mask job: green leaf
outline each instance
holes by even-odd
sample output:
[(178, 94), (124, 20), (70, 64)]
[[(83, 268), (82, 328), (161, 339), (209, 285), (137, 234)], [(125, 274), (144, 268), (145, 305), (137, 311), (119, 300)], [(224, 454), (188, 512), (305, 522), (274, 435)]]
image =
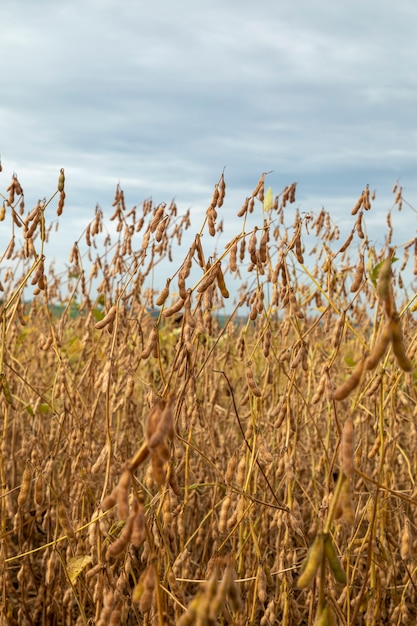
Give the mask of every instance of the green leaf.
[[(372, 282), (375, 287), (379, 276), (380, 270), (386, 259), (383, 259), (382, 261), (378, 263), (374, 266), (368, 269), (369, 276)], [(399, 260), (397, 259), (399, 258), (393, 257), (391, 261), (393, 263), (397, 261)]]
[(92, 312), (93, 316), (96, 321), (97, 322), (103, 319), (104, 317), (104, 313), (98, 309), (94, 308)]

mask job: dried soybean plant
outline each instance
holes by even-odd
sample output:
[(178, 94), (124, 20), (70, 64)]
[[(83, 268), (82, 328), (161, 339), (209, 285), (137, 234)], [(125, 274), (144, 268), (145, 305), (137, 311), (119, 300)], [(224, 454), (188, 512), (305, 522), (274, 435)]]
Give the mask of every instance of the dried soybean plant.
[(1, 476), (1, 559), (3, 570), (0, 612), (4, 623), (129, 624), (261, 624), (409, 622), (416, 618), (414, 497), (416, 397), (412, 369), (416, 346), (412, 299), (414, 241), (396, 243), (395, 213), (410, 206), (397, 190), (387, 218), (388, 233), (385, 248), (376, 251), (368, 239), (367, 214), (377, 201), (367, 187), (360, 196), (344, 236), (326, 208), (306, 214), (296, 210), (296, 183), (288, 185), (275, 197), (264, 173), (244, 200), (228, 242), (222, 247), (223, 214), (229, 210), (225, 174), (221, 173), (200, 224), (191, 225), (190, 211), (181, 212), (174, 201), (156, 203), (150, 198), (130, 208), (119, 183), (110, 208), (95, 207), (88, 225), (70, 250), (67, 275), (56, 275), (45, 251), (44, 241), (53, 236), (52, 205), (56, 195), (58, 218), (65, 202), (65, 176), (61, 169), (55, 194), (25, 213), (23, 189), (15, 174), (3, 199), (2, 220), (11, 230), (0, 270), (2, 295), (1, 404), (2, 417)]

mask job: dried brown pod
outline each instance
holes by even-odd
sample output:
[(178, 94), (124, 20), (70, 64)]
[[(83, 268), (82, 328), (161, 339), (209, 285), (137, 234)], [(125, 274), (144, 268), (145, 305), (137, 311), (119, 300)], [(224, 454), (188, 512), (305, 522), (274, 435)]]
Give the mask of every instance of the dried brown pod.
[(333, 398), (338, 401), (342, 400), (348, 397), (353, 390), (359, 385), (364, 370), (365, 364), (366, 359), (362, 357), (353, 370), (349, 378), (335, 390), (333, 394)]
[(60, 192), (60, 196), (58, 201), (57, 210), (57, 215), (59, 216), (62, 214), (66, 196), (64, 189)]
[(362, 193), (352, 210), (351, 213), (352, 215), (356, 215), (359, 210), (362, 206), (364, 201), (364, 192), (362, 192)]
[(117, 503), (116, 488), (113, 492), (105, 497), (101, 504), (101, 508), (104, 512), (109, 510), (114, 507)]
[(401, 324), (399, 317), (397, 313), (395, 313), (390, 321), (391, 330), (392, 336), (392, 348), (395, 355), (398, 363), (402, 369), (406, 372), (411, 372), (413, 368), (412, 363), (406, 353), (402, 329)]
[(353, 239), (354, 234), (354, 230), (352, 230), (347, 239), (341, 247), (337, 252), (337, 254), (340, 254), (346, 251), (346, 250), (350, 245)]
[(58, 180), (58, 191), (60, 192), (64, 191), (65, 181), (64, 168), (61, 168)]
[(159, 445), (166, 439), (172, 440), (174, 436), (174, 396), (171, 396), (167, 401), (162, 411), (158, 415), (159, 419), (155, 429), (150, 436), (149, 433), (149, 427), (148, 430), (148, 446), (151, 452), (155, 452)]
[(317, 386), (311, 399), (311, 403), (314, 404), (318, 403), (323, 396), (325, 389), (326, 389), (328, 373), (324, 372), (320, 378)]
[(366, 370), (372, 370), (376, 368), (378, 364), (385, 354), (390, 344), (392, 337), (392, 327), (391, 322), (389, 319), (385, 324), (382, 330), (377, 342), (373, 348), (371, 352), (366, 359), (365, 366)]
[(75, 539), (75, 532), (68, 514), (67, 508), (63, 502), (59, 502), (57, 509), (59, 521), (63, 531), (68, 538)]
[(295, 252), (297, 260), (300, 264), (304, 264), (304, 256), (303, 258), (301, 239), (300, 235), (299, 234), (295, 241)]
[(263, 201), (264, 189), (264, 181), (266, 173), (263, 173), (260, 178), (256, 186), (251, 195), (252, 198), (257, 197), (261, 201)]
[(180, 297), (176, 302), (169, 307), (165, 308), (164, 309), (162, 313), (163, 317), (168, 318), (166, 317), (170, 317), (176, 313), (180, 311), (184, 304), (184, 300)]
[(363, 193), (363, 206), (365, 210), (370, 210), (371, 208), (370, 195), (370, 191), (368, 183)]
[(363, 230), (362, 224), (362, 220), (363, 214), (361, 211), (358, 216), (355, 223), (355, 228), (358, 235), (361, 239), (365, 239), (365, 234)]
[(346, 420), (342, 430), (341, 441), (341, 465), (343, 473), (349, 478), (353, 478), (354, 474), (354, 435), (353, 420), (350, 415)]
[(221, 268), (221, 264), (219, 261), (216, 277), (218, 286), (220, 290), (221, 294), (224, 298), (229, 298), (229, 292), (226, 286), (223, 273)]
[(167, 228), (169, 222), (169, 218), (170, 217), (166, 216), (162, 219), (161, 219), (157, 226), (155, 233), (155, 239), (157, 242), (161, 242), (163, 238), (163, 236)]
[(141, 500), (138, 505), (136, 513), (133, 520), (131, 538), (130, 538), (132, 545), (138, 548), (143, 544), (146, 538), (146, 523), (143, 506), (143, 502)]
[(238, 245), (237, 240), (232, 246), (230, 250), (229, 265), (230, 269), (232, 272), (236, 272), (238, 268), (237, 267), (237, 253)]
[[(155, 346), (157, 349), (158, 339), (158, 330), (156, 326), (154, 326), (151, 331), (149, 335), (148, 339), (144, 347), (140, 356), (141, 359), (147, 359), (150, 355), (154, 353)], [(157, 352), (156, 355), (157, 357)]]
[(345, 327), (346, 313), (347, 312), (343, 311), (336, 323), (334, 329), (331, 339), (331, 343), (334, 349), (339, 346), (342, 339), (343, 333)]
[(156, 305), (158, 306), (162, 306), (165, 302), (169, 295), (169, 291), (170, 279), (168, 279), (165, 286), (161, 291), (161, 292), (156, 301)]
[(296, 369), (302, 362), (304, 353), (305, 351), (305, 347), (303, 342), (301, 342), (293, 359), (290, 364), (291, 369)]
[(106, 555), (107, 559), (118, 556), (125, 550), (128, 545), (132, 533), (134, 520), (136, 515), (136, 512), (132, 510), (129, 515), (124, 525), (118, 538), (108, 547)]
[(412, 539), (410, 519), (406, 518), (403, 528), (401, 537), (400, 552), (401, 558), (404, 560), (410, 559), (411, 555)]
[(259, 563), (257, 571), (257, 592), (258, 598), (260, 602), (265, 603), (267, 599), (267, 577), (263, 565)]
[(205, 273), (197, 289), (198, 293), (202, 293), (206, 291), (216, 278), (218, 269), (219, 262), (218, 261), (211, 265), (207, 264), (207, 266), (205, 269)]
[(100, 330), (101, 329), (102, 329), (114, 321), (117, 311), (117, 306), (113, 304), (105, 316), (99, 321), (95, 324), (95, 328)]
[(246, 368), (246, 376), (248, 385), (250, 390), (254, 396), (258, 397), (262, 397), (262, 391), (258, 385), (255, 381), (254, 375), (251, 367), (251, 363), (248, 363), (248, 364)]
[(131, 476), (129, 470), (125, 469), (122, 473), (117, 486), (115, 495), (116, 495), (117, 504), (119, 517), (124, 520), (128, 517), (129, 511), (129, 506), (128, 501), (130, 481)]
[(355, 293), (359, 288), (363, 279), (364, 275), (364, 259), (362, 255), (361, 256), (359, 262), (357, 266), (353, 281), (351, 285), (350, 290), (351, 293)]
[(217, 207), (220, 208), (223, 204), (225, 196), (226, 186), (226, 184), (224, 178), (224, 173), (222, 173), (219, 183), (218, 187), (219, 193), (217, 203)]
[(395, 304), (392, 283), (392, 269), (391, 264), (392, 262), (390, 254), (384, 261), (380, 267), (379, 272), (376, 291), (380, 300), (383, 304), (386, 316), (390, 318), (395, 311)]
[(355, 512), (352, 498), (351, 487), (351, 481), (347, 479), (344, 479), (339, 496), (337, 509), (335, 513), (335, 518), (343, 518), (344, 521), (351, 526), (353, 526), (355, 519)]
[(237, 214), (238, 217), (241, 217), (245, 215), (248, 211), (250, 197), (247, 197), (244, 202), (241, 208)]
[(22, 482), (21, 486), (17, 500), (18, 508), (21, 509), (28, 500), (30, 494), (32, 477), (31, 468), (29, 462), (27, 462), (24, 469), (22, 478)]

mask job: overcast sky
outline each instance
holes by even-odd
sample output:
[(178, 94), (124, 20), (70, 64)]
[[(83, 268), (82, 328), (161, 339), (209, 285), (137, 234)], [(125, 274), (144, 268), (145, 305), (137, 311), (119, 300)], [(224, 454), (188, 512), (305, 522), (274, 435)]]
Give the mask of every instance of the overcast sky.
[[(286, 184), (296, 181), (299, 210), (318, 212), (323, 204), (339, 222), (351, 224), (350, 209), (367, 182), (379, 194), (378, 210), (384, 214), (391, 204), (391, 187), (398, 177), (410, 202), (417, 204), (417, 37), (417, 3), (413, 0), (349, 0), (340, 3), (333, 0), (276, 0), (202, 1), (74, 0), (65, 3), (54, 0), (1, 2), (0, 72), (2, 88), (0, 102), (0, 152), (3, 166), (0, 188), (4, 192), (14, 171), (24, 187), (26, 204), (53, 193), (60, 167), (65, 167), (67, 200), (63, 218), (69, 250), (99, 203), (108, 217), (117, 182), (124, 190), (128, 207), (151, 195), (156, 203), (175, 198), (180, 211), (192, 206), (196, 231), (200, 227), (199, 210), (204, 211), (224, 166), (228, 192), (223, 215), (231, 231), (243, 198), (251, 192), (262, 172), (273, 170), (267, 182), (277, 194)], [(408, 213), (408, 236), (415, 232), (414, 215)]]

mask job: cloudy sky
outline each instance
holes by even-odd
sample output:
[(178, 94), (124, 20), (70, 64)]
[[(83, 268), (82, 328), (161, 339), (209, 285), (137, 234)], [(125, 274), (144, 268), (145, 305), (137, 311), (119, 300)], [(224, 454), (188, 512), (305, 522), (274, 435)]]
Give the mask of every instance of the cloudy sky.
[[(180, 211), (192, 206), (196, 231), (224, 165), (228, 192), (223, 217), (231, 230), (243, 199), (251, 192), (262, 172), (273, 170), (267, 182), (276, 192), (296, 180), (299, 210), (318, 212), (323, 204), (339, 222), (351, 225), (350, 210), (366, 183), (377, 190), (381, 215), (392, 205), (391, 187), (399, 178), (408, 201), (417, 205), (417, 38), (417, 5), (415, 0), (350, 0), (340, 3), (329, 0), (266, 0), (154, 1), (126, 0), (74, 0), (70, 2), (17, 0), (1, 4), (0, 71), (1, 79), (0, 118), (1, 190), (3, 194), (14, 171), (24, 187), (26, 204), (53, 193), (60, 167), (65, 167), (67, 200), (63, 221), (68, 250), (99, 204), (109, 217), (116, 183), (120, 182), (129, 207), (150, 196), (157, 203), (175, 198)], [(415, 232), (414, 215), (408, 212), (408, 236)], [(65, 244), (55, 250), (64, 255)]]

